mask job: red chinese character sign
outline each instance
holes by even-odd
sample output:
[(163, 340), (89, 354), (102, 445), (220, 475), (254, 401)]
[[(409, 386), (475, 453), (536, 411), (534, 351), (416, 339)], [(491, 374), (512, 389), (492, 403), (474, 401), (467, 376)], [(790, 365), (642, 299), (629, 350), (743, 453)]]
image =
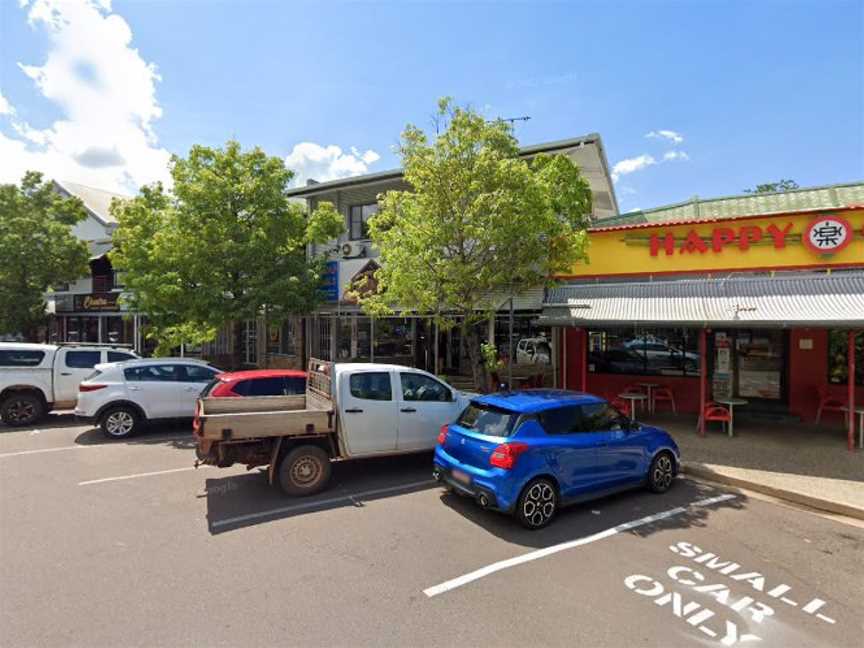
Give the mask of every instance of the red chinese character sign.
[(836, 216), (824, 216), (812, 221), (806, 228), (802, 237), (802, 241), (810, 250), (819, 254), (833, 254), (845, 248), (851, 241), (853, 237), (853, 230), (849, 221), (844, 218)]

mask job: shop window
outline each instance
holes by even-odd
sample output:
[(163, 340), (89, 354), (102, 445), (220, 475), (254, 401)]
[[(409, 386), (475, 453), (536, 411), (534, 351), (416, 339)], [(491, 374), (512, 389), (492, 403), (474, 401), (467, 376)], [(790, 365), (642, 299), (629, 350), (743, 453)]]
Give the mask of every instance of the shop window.
[(273, 355), (285, 355), (292, 356), (296, 355), (296, 347), (297, 337), (299, 333), (298, 319), (292, 318), (280, 324), (272, 324), (268, 326), (268, 330), (267, 353)]
[[(828, 345), (828, 381), (832, 384), (848, 384), (848, 332), (843, 330), (833, 330), (829, 332)], [(864, 386), (864, 335), (859, 333), (855, 339), (855, 384)]]
[[(514, 315), (513, 322), (513, 352), (516, 365), (551, 365), (552, 359), (551, 329), (546, 327), (538, 327), (533, 322), (537, 315)], [(495, 344), (501, 358), (506, 361), (509, 354), (509, 314), (497, 314), (495, 320)]]
[(619, 328), (589, 331), (588, 371), (594, 373), (603, 373), (637, 375), (699, 376), (700, 372), (700, 356), (698, 346), (698, 333), (687, 329), (655, 328), (629, 329)]
[(349, 221), (349, 235), (351, 240), (364, 240), (369, 238), (368, 225), (368, 220), (379, 211), (377, 203), (372, 203), (363, 205), (355, 205), (350, 208)]
[(375, 320), (374, 333), (374, 357), (377, 362), (391, 362), (395, 364), (413, 364), (413, 333), (412, 320), (408, 318), (383, 318)]

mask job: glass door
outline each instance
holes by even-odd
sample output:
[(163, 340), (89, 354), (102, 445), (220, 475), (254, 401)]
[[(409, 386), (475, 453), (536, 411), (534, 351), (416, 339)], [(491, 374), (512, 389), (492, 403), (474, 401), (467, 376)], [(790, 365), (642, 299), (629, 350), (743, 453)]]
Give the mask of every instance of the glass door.
[(780, 330), (740, 330), (735, 333), (735, 378), (736, 396), (746, 399), (758, 399), (777, 402), (786, 402), (785, 376), (786, 350), (786, 333)]

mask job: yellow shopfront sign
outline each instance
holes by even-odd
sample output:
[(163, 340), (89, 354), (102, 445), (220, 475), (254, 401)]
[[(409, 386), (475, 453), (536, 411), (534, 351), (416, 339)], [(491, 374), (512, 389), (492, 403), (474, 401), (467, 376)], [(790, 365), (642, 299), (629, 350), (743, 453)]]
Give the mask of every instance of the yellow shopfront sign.
[(594, 230), (589, 233), (589, 261), (573, 267), (572, 277), (637, 274), (655, 274), (843, 266), (864, 266), (864, 208), (855, 209), (672, 225), (638, 226), (627, 229)]

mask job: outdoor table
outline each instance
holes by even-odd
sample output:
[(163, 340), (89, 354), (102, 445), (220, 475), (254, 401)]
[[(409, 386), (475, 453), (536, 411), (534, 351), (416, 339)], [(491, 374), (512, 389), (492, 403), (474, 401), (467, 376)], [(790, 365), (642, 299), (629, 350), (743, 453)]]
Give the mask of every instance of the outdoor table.
[[(858, 408), (857, 406), (853, 412), (858, 415), (859, 445), (859, 448), (864, 448), (864, 407)], [(842, 409), (847, 412), (847, 416), (849, 411), (848, 405)]]
[(729, 398), (725, 399), (715, 399), (715, 402), (728, 406), (730, 415), (730, 419), (728, 431), (728, 436), (733, 437), (734, 415), (734, 406), (739, 405), (746, 405), (750, 402), (748, 400), (737, 398)]
[(637, 402), (645, 401), (648, 397), (644, 393), (630, 392), (625, 392), (617, 395), (621, 398), (630, 401), (630, 417), (631, 421), (635, 421), (635, 410)]
[(649, 413), (654, 414), (655, 412), (655, 405), (653, 397), (653, 391), (655, 387), (659, 387), (660, 385), (656, 383), (642, 382), (637, 384), (637, 386), (644, 387), (647, 392), (648, 403)]

